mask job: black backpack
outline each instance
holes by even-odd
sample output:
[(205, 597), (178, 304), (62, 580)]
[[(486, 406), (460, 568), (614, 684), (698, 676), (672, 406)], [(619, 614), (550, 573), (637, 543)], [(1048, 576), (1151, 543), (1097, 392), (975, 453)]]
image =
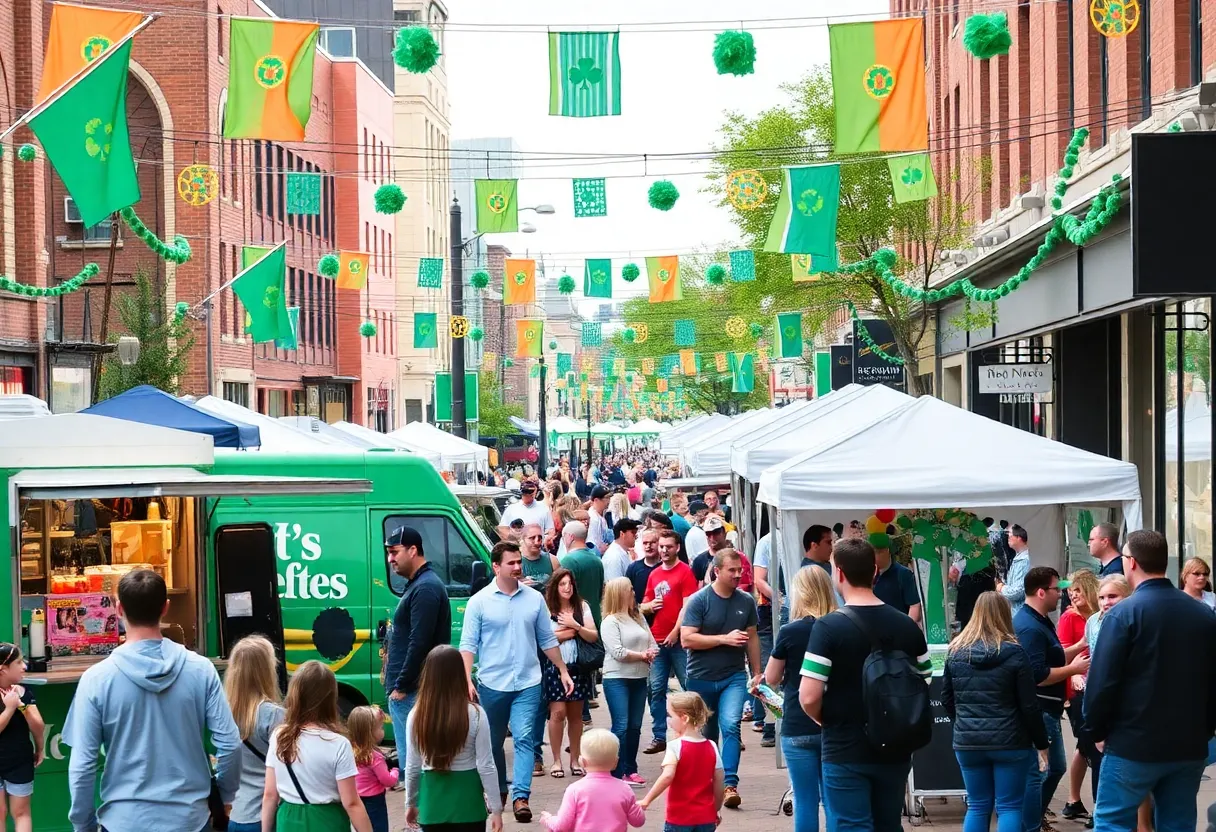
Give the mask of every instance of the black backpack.
[(929, 686), (917, 670), (914, 659), (901, 650), (893, 649), (887, 640), (876, 636), (853, 609), (845, 605), (840, 610), (862, 633), (870, 642), (871, 650), (862, 667), (862, 696), (866, 714), (865, 733), (872, 746), (886, 759), (906, 759), (915, 751), (928, 745), (932, 736), (932, 718), (930, 707)]

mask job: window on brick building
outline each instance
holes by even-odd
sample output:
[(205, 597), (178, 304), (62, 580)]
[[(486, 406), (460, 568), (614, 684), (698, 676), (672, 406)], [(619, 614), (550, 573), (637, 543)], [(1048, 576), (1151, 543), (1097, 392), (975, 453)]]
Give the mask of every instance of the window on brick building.
[(370, 179), (369, 172), (368, 144), (369, 142), (368, 130), (365, 126), (363, 129), (362, 156), (362, 170), (364, 179)]
[(233, 382), (225, 381), (222, 385), (222, 393), (224, 400), (240, 405), (244, 407), (249, 407), (249, 402), (250, 394), (249, 390), (250, 384), (242, 382)]
[(275, 205), (275, 215), (281, 222), (286, 218), (285, 189), (286, 157), (290, 156), (283, 147), (276, 145), (276, 167), (274, 176), (276, 192)]
[(217, 54), (221, 62), (223, 62), (226, 44), (224, 34), (224, 21), (223, 10), (217, 6), (217, 18), (216, 22), (217, 42)]
[(1202, 13), (1203, 5), (1202, 0), (1189, 0), (1189, 53), (1190, 85), (1198, 85), (1203, 80), (1203, 20)]
[(264, 204), (263, 185), (263, 142), (256, 140), (253, 143), (254, 156), (253, 160), (254, 200), (254, 207), (257, 212), (262, 212)]
[(354, 58), (356, 54), (356, 35), (354, 27), (323, 27), (320, 31), (320, 46), (333, 57), (346, 58)]

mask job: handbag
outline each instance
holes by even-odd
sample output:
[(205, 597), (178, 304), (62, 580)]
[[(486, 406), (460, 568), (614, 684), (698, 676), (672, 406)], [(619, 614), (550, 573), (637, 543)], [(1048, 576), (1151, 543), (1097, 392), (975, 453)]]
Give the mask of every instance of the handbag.
[[(595, 642), (589, 642), (575, 635), (577, 653), (574, 665), (577, 672), (582, 673), (589, 673), (602, 668), (606, 654), (606, 650), (598, 636)], [(582, 612), (580, 608), (575, 617), (579, 624), (583, 625)]]
[(220, 792), (218, 783), (214, 777), (211, 780), (211, 786), (208, 798), (208, 807), (210, 814), (210, 828), (219, 832), (227, 832), (229, 825), (229, 819)]

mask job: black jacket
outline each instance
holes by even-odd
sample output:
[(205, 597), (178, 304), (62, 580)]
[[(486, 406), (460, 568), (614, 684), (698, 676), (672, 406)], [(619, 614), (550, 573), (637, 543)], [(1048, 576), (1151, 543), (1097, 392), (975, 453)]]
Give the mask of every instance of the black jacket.
[(1029, 661), (1023, 648), (1014, 643), (1003, 643), (997, 650), (978, 643), (950, 654), (945, 665), (941, 702), (953, 720), (953, 747), (959, 750), (1015, 750), (1033, 747), (1047, 749), (1049, 742), (1038, 701)]
[(1112, 608), (1104, 617), (1089, 672), (1084, 700), (1084, 720), (1094, 740), (1106, 742), (1105, 752), (1140, 763), (1198, 761), (1206, 758), (1208, 741), (1216, 728), (1216, 616), (1207, 606), (1172, 586), (1166, 578), (1142, 581), (1130, 597)]
[(451, 639), (451, 610), (446, 585), (429, 563), (425, 563), (415, 574), (407, 586), (396, 609), (390, 634), (385, 680), (387, 693), (395, 689), (406, 694), (414, 693), (418, 687), (423, 662), (431, 649), (439, 644), (448, 644)]

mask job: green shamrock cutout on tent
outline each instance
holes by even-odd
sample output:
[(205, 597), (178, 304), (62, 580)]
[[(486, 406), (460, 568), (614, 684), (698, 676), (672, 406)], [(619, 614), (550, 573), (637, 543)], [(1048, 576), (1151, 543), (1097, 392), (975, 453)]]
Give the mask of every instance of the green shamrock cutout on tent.
[(910, 166), (904, 169), (901, 176), (901, 180), (906, 187), (911, 187), (922, 181), (924, 177), (923, 171), (919, 168)]
[(821, 210), (824, 206), (824, 198), (813, 188), (802, 191), (796, 207), (804, 215), (809, 216), (814, 214)]
[(590, 85), (599, 84), (603, 79), (603, 71), (596, 66), (594, 58), (582, 58), (578, 60), (577, 65), (570, 68), (568, 72), (568, 76), (570, 83), (579, 87), (584, 90), (588, 90)]

